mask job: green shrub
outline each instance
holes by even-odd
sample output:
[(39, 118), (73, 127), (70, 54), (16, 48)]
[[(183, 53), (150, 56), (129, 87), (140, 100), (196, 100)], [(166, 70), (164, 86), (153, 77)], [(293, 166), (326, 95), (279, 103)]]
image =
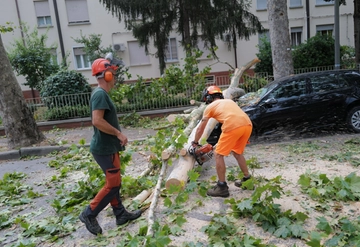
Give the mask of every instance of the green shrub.
[(292, 54), (293, 58), (294, 66), (295, 69), (316, 67), (334, 65), (335, 42), (331, 35), (319, 35), (319, 34), (312, 37), (305, 42), (301, 44), (294, 49)]
[(68, 106), (89, 105), (90, 94), (91, 92), (91, 88), (86, 79), (83, 75), (74, 71), (63, 70), (46, 79), (43, 83), (40, 93), (42, 99), (46, 106), (50, 108)]
[(270, 41), (265, 37), (263, 37), (258, 47), (259, 49), (259, 53), (256, 54), (257, 56), (261, 61), (261, 62), (256, 64), (256, 66), (254, 70), (256, 73), (265, 72), (271, 74), (269, 75), (273, 75), (272, 58), (272, 54)]
[(89, 117), (90, 115), (90, 111), (89, 106), (83, 106), (77, 105), (79, 106), (64, 106), (59, 108), (55, 108), (49, 109), (44, 113), (44, 116), (46, 120), (58, 120), (67, 119), (75, 117)]

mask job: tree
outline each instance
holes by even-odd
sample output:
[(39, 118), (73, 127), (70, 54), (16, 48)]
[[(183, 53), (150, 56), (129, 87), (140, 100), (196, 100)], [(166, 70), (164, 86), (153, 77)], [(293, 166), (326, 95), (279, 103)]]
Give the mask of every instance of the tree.
[(59, 71), (60, 67), (52, 58), (53, 56), (52, 51), (56, 50), (56, 46), (52, 45), (48, 47), (46, 45), (47, 38), (47, 34), (39, 35), (36, 27), (31, 33), (26, 25), (22, 24), (24, 35), (24, 39), (20, 39), (16, 40), (13, 44), (13, 49), (9, 51), (8, 55), (11, 65), (18, 75), (23, 75), (27, 82), (23, 84), (28, 86), (32, 89), (37, 89), (39, 92), (41, 88), (41, 83), (49, 76)]
[[(8, 148), (14, 148), (28, 146), (40, 142), (46, 138), (39, 129), (30, 110), (27, 106), (20, 87), (13, 72), (12, 67), (7, 56), (2, 40), (1, 35), (0, 36), (0, 112), (8, 142)], [(0, 26), (0, 31), (12, 31), (7, 27)]]
[[(360, 3), (358, 0), (354, 0), (354, 17), (353, 15), (354, 23), (354, 37), (355, 55), (355, 62), (358, 68), (360, 69)], [(342, 5), (346, 5), (346, 0), (339, 0), (339, 4)], [(324, 1), (328, 2), (332, 2), (335, 0), (324, 0)]]
[(280, 78), (288, 75), (293, 74), (294, 70), (292, 57), (291, 52), (291, 45), (289, 33), (289, 26), (287, 10), (287, 0), (268, 0), (267, 4), (269, 29), (273, 63), (273, 71), (274, 79)]
[(151, 38), (157, 50), (155, 54), (159, 59), (160, 65), (160, 71), (162, 75), (165, 68), (166, 54), (168, 43), (168, 38), (171, 32), (175, 31), (182, 36), (181, 44), (185, 50), (187, 55), (191, 56), (191, 50), (198, 47), (198, 39), (202, 39), (206, 47), (210, 49), (213, 53), (214, 57), (217, 57), (215, 51), (216, 45), (215, 38), (222, 38), (223, 33), (228, 33), (232, 39), (232, 46), (236, 49), (236, 42), (237, 38), (248, 40), (251, 35), (264, 30), (258, 18), (248, 11), (251, 1), (247, 0), (234, 0), (230, 1), (222, 0), (199, 0), (195, 1), (191, 0), (175, 0), (171, 1), (163, 0), (129, 0), (125, 1), (105, 0), (101, 0), (107, 9), (117, 16), (120, 21), (124, 20), (126, 27), (133, 31), (133, 35), (139, 40), (140, 45), (145, 46), (145, 50), (148, 54), (148, 47)]

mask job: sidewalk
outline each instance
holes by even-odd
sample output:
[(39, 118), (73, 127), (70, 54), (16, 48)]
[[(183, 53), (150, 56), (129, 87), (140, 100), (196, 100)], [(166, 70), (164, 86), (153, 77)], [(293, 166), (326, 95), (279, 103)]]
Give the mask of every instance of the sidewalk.
[[(10, 160), (19, 159), (26, 156), (43, 156), (55, 151), (60, 151), (65, 150), (74, 144), (79, 146), (79, 141), (83, 139), (85, 140), (85, 146), (88, 147), (90, 143), (93, 133), (92, 127), (83, 127), (79, 128), (65, 129), (60, 129), (56, 130), (43, 132), (46, 136), (46, 140), (40, 144), (31, 147), (27, 147), (21, 148), (17, 150), (7, 150), (7, 142), (6, 138), (0, 138), (0, 160)], [(128, 137), (128, 141), (132, 142), (136, 140), (144, 140), (149, 135), (155, 135), (156, 131), (152, 129), (144, 129), (122, 128), (123, 133)]]

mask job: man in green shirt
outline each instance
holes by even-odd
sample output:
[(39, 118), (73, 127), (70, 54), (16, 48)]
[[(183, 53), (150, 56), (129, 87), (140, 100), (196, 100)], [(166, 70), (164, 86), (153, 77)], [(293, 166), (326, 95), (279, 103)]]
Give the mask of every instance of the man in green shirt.
[(137, 219), (142, 213), (141, 209), (133, 212), (128, 212), (123, 205), (120, 196), (121, 179), (120, 168), (120, 160), (119, 151), (123, 150), (128, 141), (127, 137), (122, 133), (118, 121), (116, 109), (111, 99), (108, 94), (115, 84), (115, 73), (123, 61), (112, 59), (112, 54), (109, 59), (100, 58), (95, 60), (92, 65), (92, 75), (97, 77), (98, 87), (93, 90), (90, 101), (90, 108), (91, 116), (94, 132), (90, 146), (90, 152), (105, 174), (106, 182), (104, 186), (97, 194), (91, 202), (80, 215), (79, 218), (85, 225), (89, 232), (95, 235), (103, 233), (96, 217), (110, 202), (115, 216), (117, 225), (122, 225), (131, 220)]

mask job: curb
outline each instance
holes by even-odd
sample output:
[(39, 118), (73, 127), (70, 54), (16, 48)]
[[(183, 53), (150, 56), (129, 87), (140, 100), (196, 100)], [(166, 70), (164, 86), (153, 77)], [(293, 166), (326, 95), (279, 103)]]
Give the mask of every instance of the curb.
[[(71, 144), (73, 145), (53, 146), (29, 147), (20, 148), (19, 150), (13, 150), (2, 152), (0, 154), (0, 161), (3, 160), (10, 160), (19, 159), (28, 156), (44, 156), (55, 151), (62, 151), (68, 149), (75, 144)], [(146, 140), (146, 138), (140, 138), (138, 139), (130, 140), (127, 142), (142, 141)], [(86, 143), (85, 145), (75, 145), (78, 147), (90, 147), (90, 143)]]

